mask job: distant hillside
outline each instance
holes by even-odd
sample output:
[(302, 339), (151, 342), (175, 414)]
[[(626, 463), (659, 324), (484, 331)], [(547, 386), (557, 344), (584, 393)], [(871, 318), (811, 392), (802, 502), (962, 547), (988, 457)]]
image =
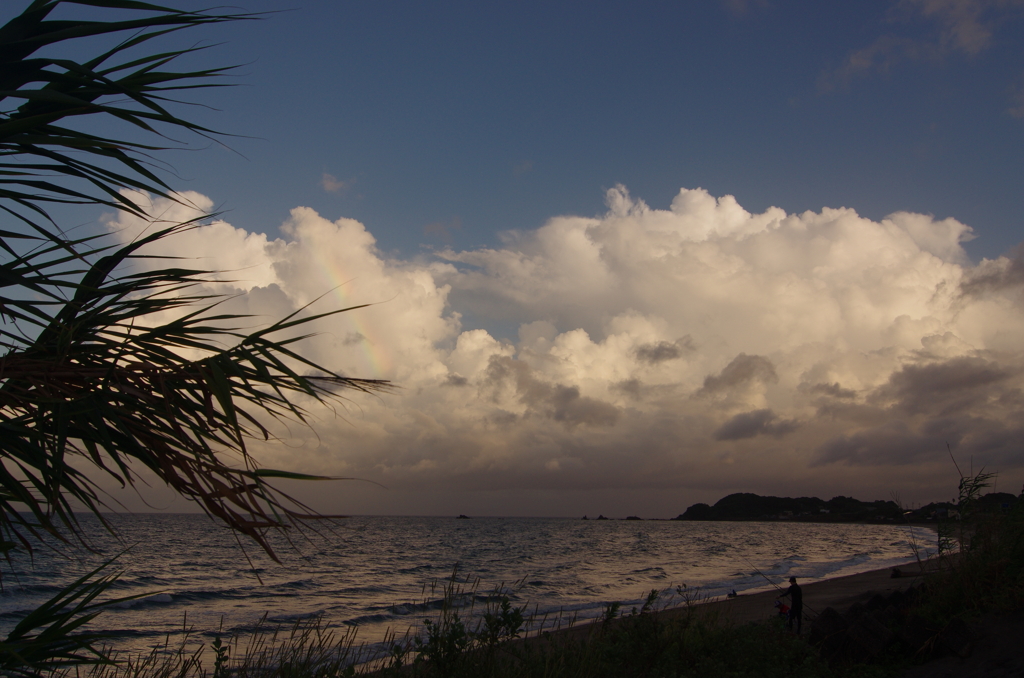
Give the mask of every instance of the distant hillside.
[[(930, 504), (912, 511), (902, 511), (894, 501), (878, 500), (871, 502), (864, 502), (851, 497), (837, 496), (827, 501), (814, 497), (802, 497), (796, 498), (765, 496), (749, 493), (737, 493), (726, 496), (712, 506), (697, 502), (673, 520), (728, 521), (789, 520), (812, 522), (900, 522), (905, 520), (920, 521), (936, 520), (947, 516), (954, 506), (946, 502)], [(987, 511), (1003, 510), (1017, 501), (1017, 497), (1007, 493), (991, 493), (978, 500), (976, 510)]]

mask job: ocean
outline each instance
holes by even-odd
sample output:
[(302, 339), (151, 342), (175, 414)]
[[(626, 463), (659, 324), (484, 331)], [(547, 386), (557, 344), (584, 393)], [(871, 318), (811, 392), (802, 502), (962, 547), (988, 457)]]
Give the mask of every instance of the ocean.
[(357, 628), (357, 641), (377, 650), (389, 630), (399, 635), (422, 630), (423, 620), (437, 615), (443, 585), (456, 568), (463, 588), (483, 597), (498, 591), (549, 624), (559, 615), (581, 621), (599, 617), (609, 603), (620, 602), (624, 611), (641, 604), (651, 590), (670, 592), (683, 583), (702, 597), (769, 589), (795, 575), (803, 583), (903, 564), (936, 552), (936, 532), (924, 527), (784, 522), (711, 522), (588, 520), (553, 518), (353, 517), (338, 521), (331, 530), (307, 539), (293, 534), (291, 545), (282, 537), (273, 539), (281, 564), (201, 514), (138, 514), (108, 516), (122, 540), (111, 539), (93, 516), (81, 517), (95, 554), (82, 550), (60, 554), (40, 547), (31, 558), (19, 553), (4, 568), (0, 598), (0, 637), (5, 637), (21, 617), (87, 571), (116, 556), (111, 569), (122, 574), (109, 591), (110, 597), (142, 596), (104, 611), (90, 627), (110, 631), (114, 649), (140, 653), (180, 637), (184, 628), (192, 628), (191, 642), (209, 642), (215, 636), (246, 635), (260, 624), (287, 625), (321, 615), (331, 625)]

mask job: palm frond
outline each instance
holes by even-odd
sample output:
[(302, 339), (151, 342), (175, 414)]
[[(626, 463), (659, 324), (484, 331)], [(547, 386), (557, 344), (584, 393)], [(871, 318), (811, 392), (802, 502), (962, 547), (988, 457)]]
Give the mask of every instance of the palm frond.
[[(33, 529), (52, 531), (51, 516), (64, 524), (73, 524), (72, 503), (77, 502), (96, 514), (105, 507), (93, 481), (74, 467), (73, 460), (84, 458), (125, 486), (135, 483), (133, 464), (141, 463), (177, 492), (198, 502), (208, 513), (250, 537), (273, 556), (263, 532), (312, 511), (275, 490), (266, 479), (290, 475), (258, 469), (248, 454), (247, 440), (270, 437), (261, 419), (267, 416), (306, 421), (306, 412), (296, 401), (303, 396), (321, 402), (339, 397), (339, 389), (384, 390), (387, 382), (352, 378), (326, 370), (288, 348), (298, 337), (273, 338), (302, 324), (351, 309), (300, 317), (294, 315), (252, 333), (235, 330), (248, 316), (213, 313), (218, 298), (186, 291), (204, 282), (204, 272), (171, 268), (117, 276), (111, 273), (134, 257), (139, 248), (178, 233), (186, 225), (165, 229), (100, 257), (74, 284), (66, 283), (75, 295), (66, 303), (53, 305), (50, 317), (26, 301), (8, 305), (39, 330), (32, 342), (1, 330), (8, 352), (0, 360), (0, 428), (6, 460), (13, 467), (0, 473), (0, 528), (27, 544)], [(170, 310), (183, 310), (177, 320), (149, 326), (146, 319)], [(236, 452), (239, 468), (222, 458), (224, 452)], [(27, 507), (29, 516), (18, 513), (16, 503)], [(196, 360), (183, 357), (198, 352), (207, 356)]]
[(102, 608), (140, 598), (143, 594), (100, 601), (95, 600), (117, 581), (118, 574), (99, 575), (115, 561), (111, 560), (94, 569), (60, 590), (51, 598), (22, 618), (0, 644), (0, 674), (12, 676), (38, 676), (75, 665), (108, 664), (114, 663), (98, 644), (108, 637), (102, 633), (81, 630), (84, 626), (102, 612)]
[[(273, 557), (266, 533), (311, 516), (314, 512), (271, 486), (273, 479), (301, 477), (294, 472), (263, 469), (249, 456), (248, 442), (269, 437), (268, 419), (308, 420), (302, 403), (326, 403), (349, 391), (387, 390), (387, 382), (353, 378), (333, 372), (304, 357), (296, 348), (310, 322), (351, 308), (310, 315), (306, 308), (262, 330), (243, 331), (248, 317), (219, 312), (221, 298), (202, 291), (208, 273), (163, 261), (155, 271), (143, 249), (202, 224), (201, 220), (162, 227), (130, 244), (116, 246), (101, 236), (70, 237), (51, 220), (46, 207), (62, 203), (101, 205), (149, 219), (137, 191), (181, 200), (153, 169), (152, 155), (164, 149), (167, 129), (212, 136), (213, 131), (173, 114), (171, 93), (212, 86), (230, 67), (178, 72), (167, 68), (177, 59), (202, 47), (138, 55), (155, 39), (195, 26), (252, 18), (256, 15), (189, 12), (132, 0), (36, 0), (0, 30), (0, 208), (19, 223), (0, 232), (0, 536), (30, 549), (41, 537), (82, 538), (74, 511), (83, 508), (101, 518), (105, 500), (90, 467), (125, 487), (137, 484), (142, 467), (236, 531), (251, 537)], [(81, 62), (41, 55), (46, 47), (87, 37), (128, 34), (113, 47)], [(134, 132), (161, 139), (158, 143), (95, 136), (70, 126), (91, 116), (115, 119)], [(125, 19), (104, 22), (49, 19), (51, 12), (61, 5), (121, 10)], [(137, 272), (133, 264), (145, 258), (147, 266)]]
[[(184, 11), (154, 4), (124, 0), (38, 0), (0, 29), (0, 199), (7, 201), (6, 209), (34, 228), (39, 237), (58, 242), (44, 205), (57, 203), (98, 204), (144, 216), (146, 211), (124, 189), (136, 189), (175, 199), (174, 191), (151, 169), (153, 153), (170, 146), (93, 135), (59, 124), (64, 119), (74, 120), (90, 116), (113, 117), (140, 131), (167, 139), (162, 129), (184, 131), (208, 137), (215, 132), (170, 112), (168, 92), (223, 85), (209, 80), (227, 74), (233, 67), (185, 71), (162, 70), (177, 59), (205, 48), (200, 46), (130, 58), (129, 54), (149, 41), (177, 31), (206, 24), (256, 18), (257, 14), (218, 14)], [(98, 56), (82, 62), (35, 55), (46, 47), (82, 38), (126, 33), (130, 36)], [(49, 20), (48, 16), (61, 4), (146, 13), (143, 17), (114, 21)]]

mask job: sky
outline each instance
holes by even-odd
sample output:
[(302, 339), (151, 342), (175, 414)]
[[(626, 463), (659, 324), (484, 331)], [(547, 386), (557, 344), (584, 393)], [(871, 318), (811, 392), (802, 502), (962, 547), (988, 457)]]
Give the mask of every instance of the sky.
[[(675, 517), (696, 501), (711, 503), (731, 492), (899, 500), (909, 506), (953, 497), (958, 469), (997, 471), (997, 489), (1019, 493), (1024, 477), (1024, 266), (1020, 248), (1024, 202), (1024, 1), (911, 0), (820, 3), (743, 0), (712, 2), (361, 3), (281, 0), (244, 8), (276, 12), (256, 21), (203, 28), (193, 38), (216, 46), (193, 58), (200, 64), (240, 64), (228, 88), (198, 93), (190, 116), (233, 136), (166, 155), (171, 185), (199, 209), (222, 212), (212, 224), (164, 243), (162, 252), (190, 257), (221, 274), (209, 291), (232, 295), (229, 307), (270, 321), (318, 299), (311, 310), (371, 304), (320, 323), (302, 350), (323, 365), (352, 376), (390, 379), (398, 388), (390, 395), (354, 395), (338, 410), (317, 410), (313, 429), (281, 427), (278, 440), (253, 450), (266, 466), (361, 479), (292, 487), (321, 511), (337, 513)], [(124, 215), (79, 215), (127, 242), (146, 226)], [(156, 485), (126, 505), (188, 510)], [(157, 199), (153, 209), (167, 219), (190, 218), (195, 210)]]

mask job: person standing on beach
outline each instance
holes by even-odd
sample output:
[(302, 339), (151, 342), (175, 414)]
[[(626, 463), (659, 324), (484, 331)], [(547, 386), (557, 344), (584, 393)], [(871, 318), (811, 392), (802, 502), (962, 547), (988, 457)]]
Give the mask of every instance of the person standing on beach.
[(781, 597), (790, 597), (792, 603), (790, 607), (788, 625), (791, 632), (793, 629), (795, 619), (796, 624), (796, 634), (800, 636), (802, 625), (802, 589), (797, 583), (796, 577), (790, 577), (790, 587)]

